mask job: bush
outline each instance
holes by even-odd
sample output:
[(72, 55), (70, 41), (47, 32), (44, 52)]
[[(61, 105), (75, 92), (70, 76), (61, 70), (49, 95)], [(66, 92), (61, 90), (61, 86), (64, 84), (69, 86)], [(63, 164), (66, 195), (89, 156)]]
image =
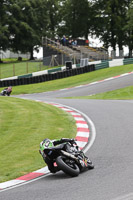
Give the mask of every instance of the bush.
[(18, 61), (22, 61), (22, 57), (18, 57)]

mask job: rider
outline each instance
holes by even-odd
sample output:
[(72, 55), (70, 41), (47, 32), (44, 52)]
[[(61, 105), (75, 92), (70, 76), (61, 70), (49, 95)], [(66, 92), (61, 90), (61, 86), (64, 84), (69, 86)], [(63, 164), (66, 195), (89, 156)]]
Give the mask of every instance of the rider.
[(6, 93), (9, 97), (12, 91), (12, 87), (10, 86), (6, 88), (3, 90), (3, 95), (6, 95)]
[(10, 85), (7, 89), (7, 94), (10, 95), (12, 91), (12, 87)]
[(82, 152), (76, 143), (75, 140), (76, 139), (62, 138), (59, 140), (51, 140), (47, 138), (43, 140), (40, 144), (40, 149), (39, 151), (47, 165), (48, 165), (49, 170), (53, 173), (56, 173), (54, 172), (58, 171), (57, 166), (53, 165), (55, 164), (51, 162), (46, 156), (44, 152), (44, 149), (47, 148), (53, 147), (55, 146), (63, 143), (68, 142), (73, 146), (76, 148), (76, 153), (80, 153), (82, 156), (86, 158), (88, 166), (89, 169), (93, 169), (95, 167), (91, 164), (93, 163), (84, 155), (83, 150)]

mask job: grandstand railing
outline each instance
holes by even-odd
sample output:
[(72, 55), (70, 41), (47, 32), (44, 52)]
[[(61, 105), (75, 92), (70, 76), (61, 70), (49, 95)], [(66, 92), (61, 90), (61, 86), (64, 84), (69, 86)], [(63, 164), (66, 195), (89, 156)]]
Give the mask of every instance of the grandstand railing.
[(48, 46), (63, 54), (66, 54), (68, 56), (72, 59), (77, 60), (77, 59), (79, 60), (83, 58), (89, 58), (91, 60), (98, 60), (102, 59), (104, 60), (108, 59), (108, 54), (107, 50), (103, 49), (101, 51), (94, 48), (95, 47), (83, 46), (72, 46), (72, 48), (68, 47), (69, 46), (64, 46), (59, 42), (57, 42), (47, 37), (46, 37), (44, 38), (43, 39), (43, 45), (47, 46), (48, 48)]

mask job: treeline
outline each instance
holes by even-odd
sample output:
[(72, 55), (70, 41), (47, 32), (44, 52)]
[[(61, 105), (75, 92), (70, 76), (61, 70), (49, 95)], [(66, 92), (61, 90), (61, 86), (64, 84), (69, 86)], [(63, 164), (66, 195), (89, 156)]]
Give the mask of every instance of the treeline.
[(112, 47), (115, 52), (117, 44), (122, 51), (123, 45), (127, 45), (129, 47), (130, 57), (132, 56), (133, 44), (133, 0), (76, 0), (9, 0), (0, 0), (0, 47), (2, 50), (11, 49), (15, 52), (20, 51), (24, 53), (30, 52), (31, 56), (31, 59), (33, 59), (33, 50), (37, 50), (40, 45), (42, 41), (42, 37), (46, 36), (50, 38), (61, 37), (64, 35), (74, 38), (83, 37), (87, 39), (89, 34), (95, 35), (101, 39), (104, 43), (105, 48)]

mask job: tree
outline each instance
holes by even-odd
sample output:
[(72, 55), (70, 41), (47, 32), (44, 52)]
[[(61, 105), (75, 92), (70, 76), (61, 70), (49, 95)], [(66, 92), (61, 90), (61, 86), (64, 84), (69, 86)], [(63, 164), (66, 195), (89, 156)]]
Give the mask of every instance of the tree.
[(133, 11), (132, 4), (133, 0), (77, 0), (12, 0), (0, 0), (0, 48), (4, 49), (11, 48), (14, 52), (20, 51), (24, 53), (31, 52), (31, 59), (33, 59), (33, 50), (38, 48), (39, 45), (41, 45), (42, 37), (46, 36), (54, 38), (56, 36), (62, 37), (63, 35), (74, 38), (83, 37), (87, 39), (89, 33), (94, 34), (100, 38), (104, 43), (104, 45), (107, 49), (110, 45), (115, 52), (117, 43), (121, 51), (124, 45), (128, 45), (131, 53), (133, 48), (133, 31), (132, 27), (133, 21)]
[(11, 14), (9, 24), (9, 28), (11, 36), (10, 37), (10, 46), (16, 53), (16, 51), (20, 51), (24, 53), (29, 52), (30, 52), (30, 59), (33, 59), (33, 51), (36, 46), (41, 45), (41, 39), (43, 35), (44, 35), (46, 31), (47, 21), (47, 13), (43, 11), (47, 10), (46, 9), (46, 5), (44, 0), (26, 0), (20, 1), (22, 0), (16, 0), (18, 1), (13, 1), (11, 5), (10, 6), (10, 12)]
[[(94, 7), (95, 5), (97, 9), (95, 24), (95, 25), (94, 27), (96, 35), (101, 37), (101, 38), (104, 42), (106, 46), (107, 47), (112, 46), (114, 51), (115, 51), (116, 45), (116, 27), (117, 27), (116, 23), (116, 19), (117, 15), (116, 12), (116, 8), (117, 8), (115, 0), (108, 0), (110, 1), (100, 0), (102, 1), (98, 1), (96, 5), (94, 3)], [(97, 28), (95, 30), (95, 27)]]
[(84, 37), (88, 38), (89, 28), (89, 16), (90, 18), (89, 5), (88, 0), (67, 0), (63, 2), (62, 5), (61, 13), (62, 19), (60, 23), (59, 32), (60, 35), (65, 35), (73, 37), (71, 38)]
[(129, 5), (129, 3), (133, 0), (107, 0), (109, 1), (103, 0), (99, 0), (95, 2), (97, 3), (93, 3), (93, 6), (96, 8), (94, 21), (93, 32), (98, 36), (99, 36), (104, 43), (106, 48), (107, 48), (110, 46), (112, 47), (115, 52), (116, 48), (117, 43), (120, 51), (123, 50), (123, 45), (127, 44), (126, 43), (126, 36), (124, 28), (123, 28), (127, 22), (127, 18), (126, 15)]
[(61, 1), (59, 0), (47, 0), (46, 5), (48, 17), (48, 23), (47, 36), (51, 38), (54, 38), (56, 35), (59, 23), (60, 23), (60, 11)]
[[(127, 12), (128, 12), (131, 0), (124, 0), (120, 1), (120, 0), (118, 2), (119, 6), (118, 4), (117, 15), (117, 25), (116, 34), (117, 42), (119, 47), (119, 51), (122, 51), (123, 50), (123, 46), (128, 43), (127, 42), (126, 32), (124, 28), (125, 24), (128, 24), (129, 19), (127, 17)], [(119, 54), (120, 56), (120, 53)]]
[(7, 46), (8, 48), (8, 43), (9, 33), (7, 19), (8, 21), (7, 6), (7, 1), (3, 0), (1, 0), (0, 3), (0, 49), (5, 50), (6, 50)]
[(133, 45), (133, 2), (131, 2), (129, 6), (129, 8), (127, 12), (127, 23), (124, 27), (124, 29), (126, 33), (126, 40), (127, 38), (126, 42), (127, 46), (128, 44), (129, 50), (129, 57), (132, 57)]

